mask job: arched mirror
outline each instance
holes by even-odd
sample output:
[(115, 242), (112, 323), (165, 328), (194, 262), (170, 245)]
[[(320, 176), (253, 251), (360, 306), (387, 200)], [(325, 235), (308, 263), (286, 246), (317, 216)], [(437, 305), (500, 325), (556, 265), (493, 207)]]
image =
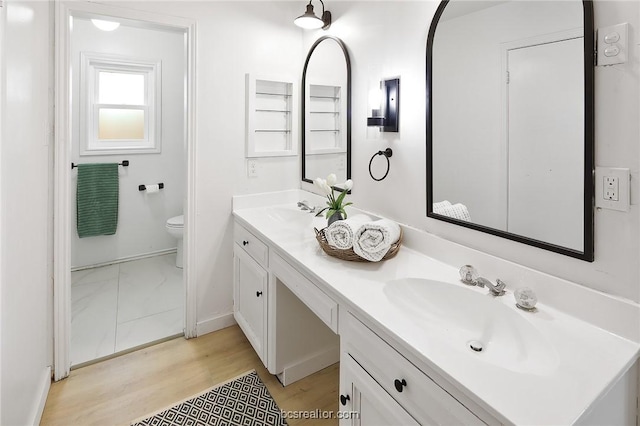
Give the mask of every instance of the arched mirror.
[(591, 2), (574, 0), (556, 1), (473, 1), (451, 0), (440, 4), (430, 28), (427, 45), (427, 216), (585, 260), (593, 261), (593, 168), (594, 164), (593, 121), (593, 14)]
[(325, 177), (331, 173), (336, 173), (338, 183), (343, 182), (351, 177), (351, 73), (349, 56), (345, 45), (340, 39), (329, 36), (323, 36), (315, 42), (309, 51), (304, 65), (302, 77), (302, 181), (311, 182), (317, 177)]

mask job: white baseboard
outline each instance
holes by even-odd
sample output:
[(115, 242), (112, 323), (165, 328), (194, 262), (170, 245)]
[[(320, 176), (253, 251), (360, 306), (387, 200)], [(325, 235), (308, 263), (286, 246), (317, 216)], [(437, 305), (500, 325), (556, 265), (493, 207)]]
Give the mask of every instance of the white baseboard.
[(158, 256), (169, 254), (177, 252), (177, 248), (170, 248), (152, 252), (119, 258), (106, 262), (95, 264), (77, 267), (72, 266), (71, 271), (73, 272), (82, 270), (89, 269), (121, 263), (137, 260)]
[(40, 424), (45, 405), (50, 387), (52, 379), (52, 373), (51, 366), (47, 366), (43, 372), (41, 379), (40, 388), (37, 396), (37, 400), (35, 401), (31, 416), (32, 421), (29, 423), (35, 426)]
[(213, 332), (236, 324), (233, 313), (229, 312), (231, 313), (225, 314), (202, 321), (198, 321), (196, 327), (196, 336), (201, 336), (205, 334)]
[(336, 345), (313, 355), (308, 358), (286, 367), (283, 371), (277, 375), (281, 383), (286, 386), (312, 374), (322, 369), (334, 364), (340, 360), (340, 349), (339, 345)]

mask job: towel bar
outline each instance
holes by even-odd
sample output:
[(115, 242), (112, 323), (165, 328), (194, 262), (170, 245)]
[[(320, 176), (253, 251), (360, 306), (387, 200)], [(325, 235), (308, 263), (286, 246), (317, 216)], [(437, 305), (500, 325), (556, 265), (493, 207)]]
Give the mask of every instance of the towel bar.
[[(120, 163), (117, 164), (120, 165), (124, 167), (128, 167), (129, 165), (129, 160), (124, 160)], [(72, 162), (71, 165), (71, 169), (77, 168), (78, 166), (78, 165)]]
[[(146, 185), (139, 185), (138, 187), (139, 191), (145, 191), (146, 189)], [(164, 183), (158, 183), (159, 189), (163, 189), (164, 187)]]

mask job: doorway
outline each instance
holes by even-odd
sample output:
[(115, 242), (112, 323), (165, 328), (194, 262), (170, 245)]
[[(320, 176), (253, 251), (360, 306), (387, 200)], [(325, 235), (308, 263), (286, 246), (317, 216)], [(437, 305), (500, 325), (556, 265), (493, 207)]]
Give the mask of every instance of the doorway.
[(582, 129), (584, 118), (583, 42), (583, 37), (577, 37), (508, 50), (508, 187), (508, 232), (578, 250), (583, 246), (583, 222), (575, 220), (582, 217), (584, 199), (583, 194), (583, 162), (584, 140), (584, 133), (575, 129)]
[[(54, 379), (59, 380), (67, 376), (71, 367), (183, 334), (188, 338), (195, 337), (195, 292), (191, 271), (193, 248), (190, 230), (195, 226), (193, 214), (195, 42), (195, 24), (185, 19), (90, 3), (60, 2), (56, 4), (56, 148), (54, 190)], [(83, 200), (86, 182), (95, 163), (115, 166), (116, 208), (112, 227), (86, 230), (84, 225), (93, 223), (81, 215), (83, 203), (95, 203), (94, 199)]]

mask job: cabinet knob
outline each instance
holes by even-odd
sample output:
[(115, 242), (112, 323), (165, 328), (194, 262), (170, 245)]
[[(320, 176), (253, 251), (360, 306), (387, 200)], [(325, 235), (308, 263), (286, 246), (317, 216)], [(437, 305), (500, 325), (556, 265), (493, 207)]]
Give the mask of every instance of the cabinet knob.
[(257, 291), (256, 294), (257, 297), (259, 297), (264, 293), (261, 291)]
[(402, 392), (404, 387), (407, 386), (407, 383), (405, 379), (399, 380), (400, 379), (395, 379), (394, 384), (395, 387), (398, 392)]
[(245, 240), (242, 242), (243, 246), (245, 246), (249, 244), (249, 241)]
[(340, 401), (343, 406), (346, 406), (347, 403), (350, 399), (349, 395), (340, 395)]

